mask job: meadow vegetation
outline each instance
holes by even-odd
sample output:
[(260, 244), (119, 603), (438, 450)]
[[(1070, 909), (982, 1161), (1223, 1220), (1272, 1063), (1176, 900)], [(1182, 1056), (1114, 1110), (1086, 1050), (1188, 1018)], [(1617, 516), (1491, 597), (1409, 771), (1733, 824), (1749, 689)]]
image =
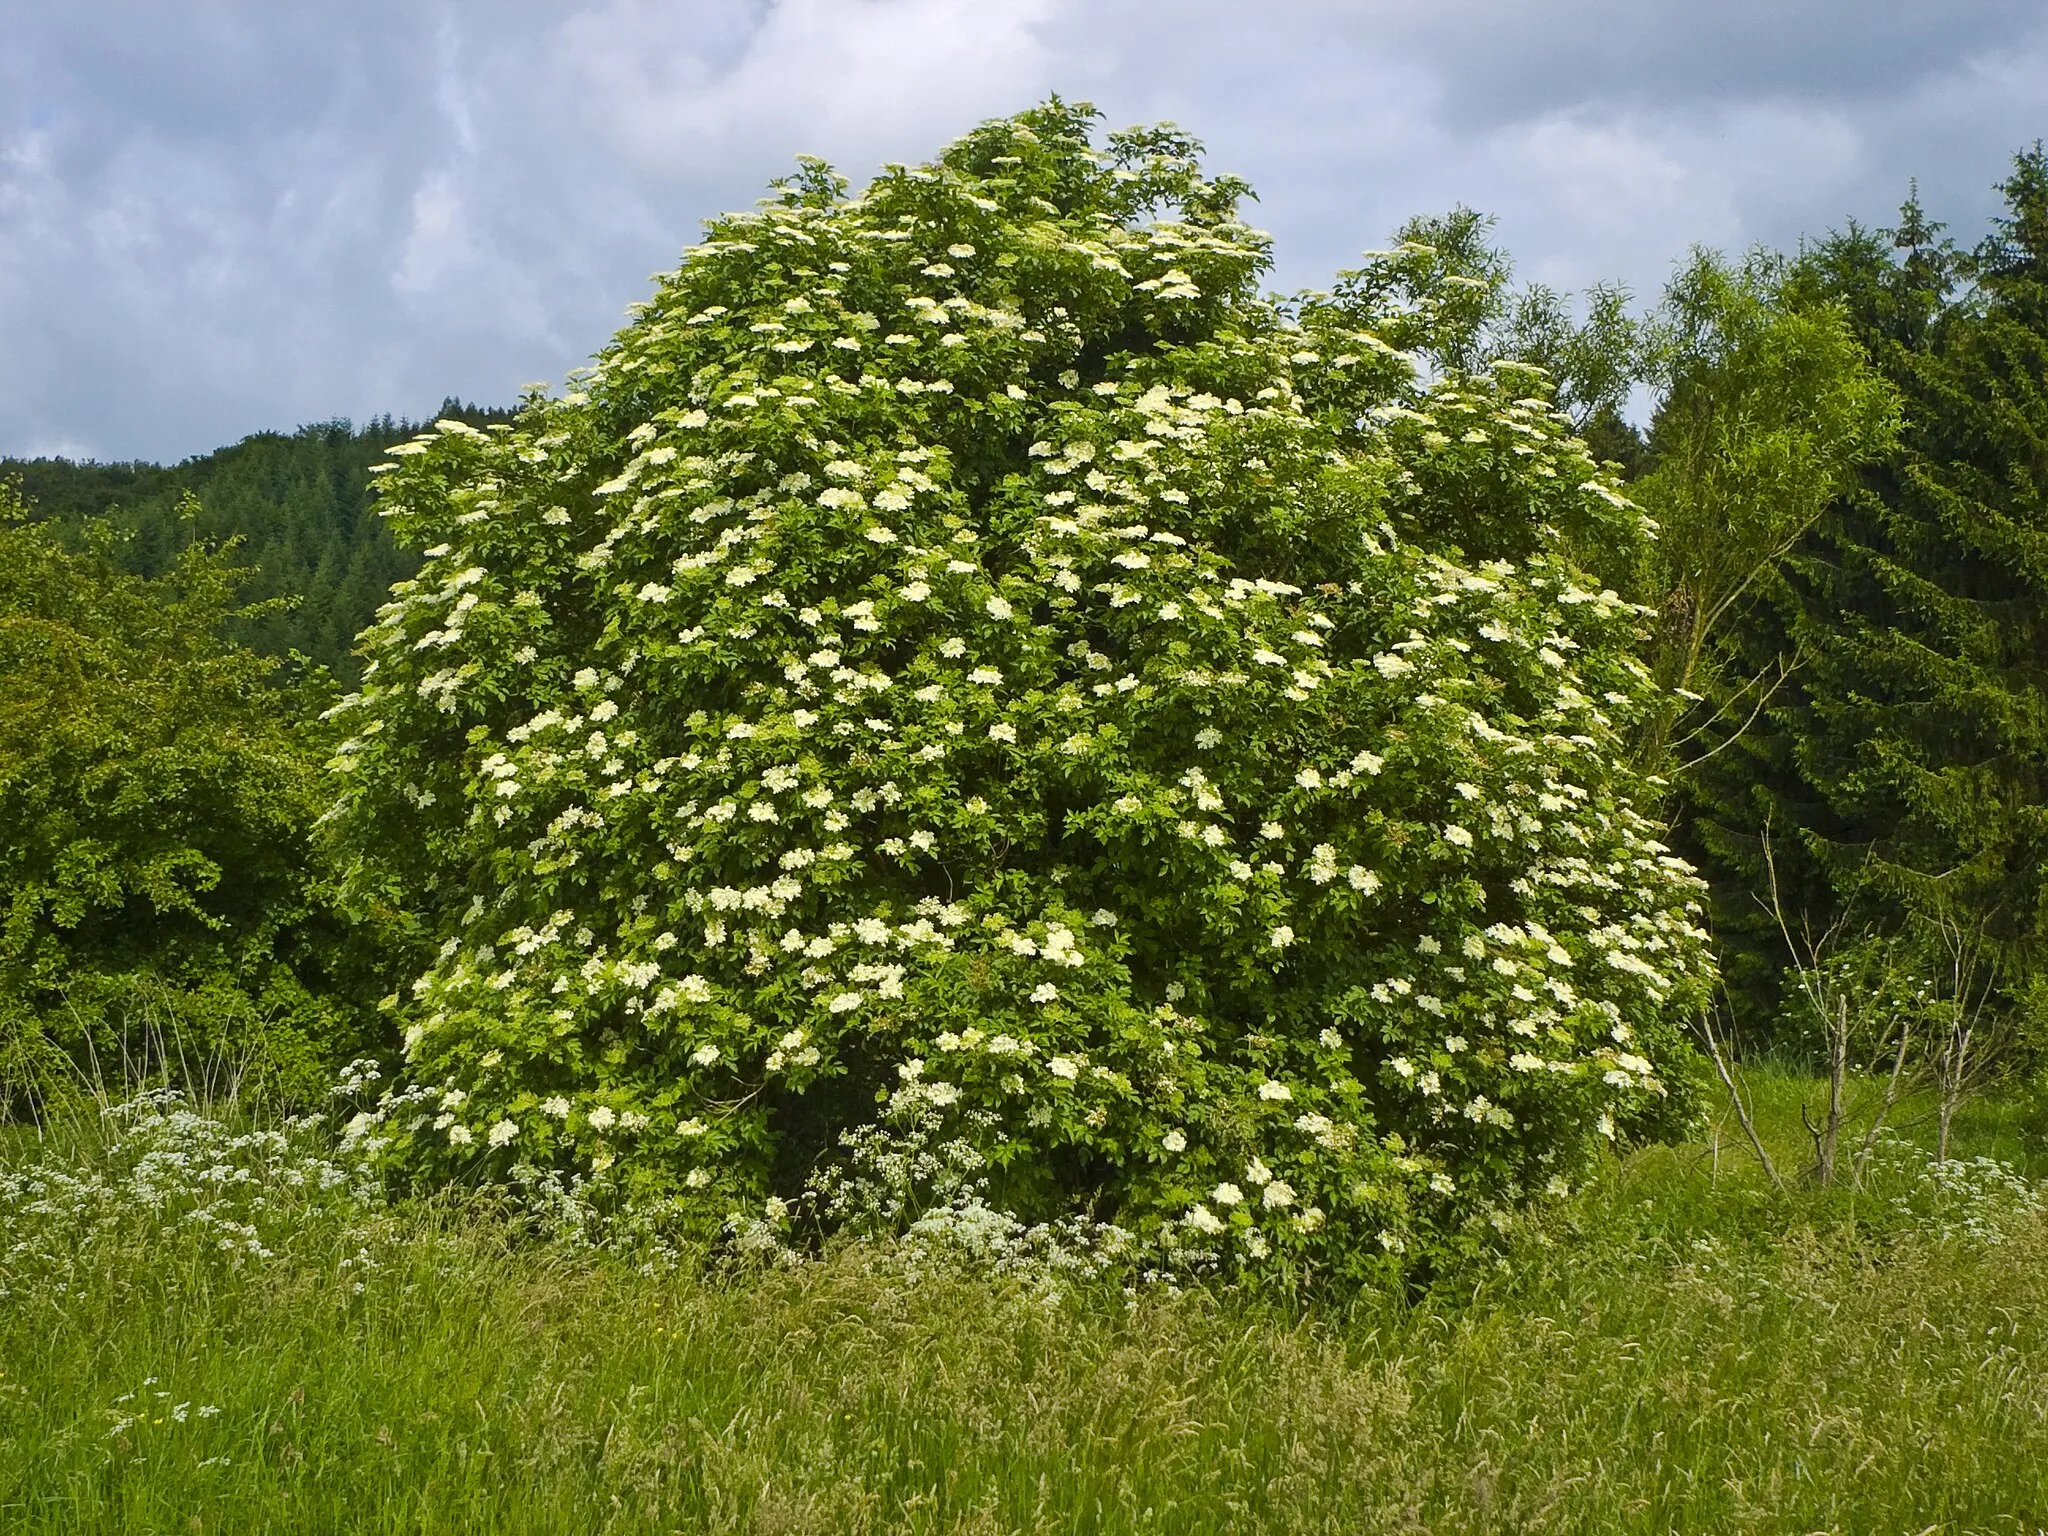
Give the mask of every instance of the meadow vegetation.
[[(962, 1252), (849, 1242), (800, 1265), (734, 1262), (706, 1273), (534, 1236), (536, 1219), (473, 1190), (393, 1207), (360, 1188), (318, 1132), (236, 1147), (232, 1133), (152, 1111), (55, 1127), (41, 1150), (15, 1144), (0, 1191), (9, 1237), (0, 1268), (0, 1515), (11, 1529), (62, 1531), (1356, 1531), (2031, 1531), (2048, 1513), (2048, 1239), (2035, 1184), (2047, 1156), (2032, 1103), (1980, 1100), (1966, 1117), (1952, 1171), (1937, 1179), (1924, 1141), (1889, 1148), (1862, 1190), (1773, 1189), (1728, 1135), (1615, 1158), (1573, 1199), (1511, 1225), (1495, 1251), (1402, 1290), (1298, 1301), (1209, 1287), (1138, 1286), (1037, 1261), (998, 1274)], [(1796, 1106), (1822, 1086), (1803, 1075), (1757, 1073), (1760, 1124), (1788, 1162), (1803, 1139)]]

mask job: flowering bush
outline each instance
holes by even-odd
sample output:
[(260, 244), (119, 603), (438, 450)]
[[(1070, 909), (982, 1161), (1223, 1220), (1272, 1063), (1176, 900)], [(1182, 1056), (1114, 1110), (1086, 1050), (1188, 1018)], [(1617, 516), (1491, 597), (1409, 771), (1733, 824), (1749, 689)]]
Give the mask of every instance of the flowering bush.
[(1693, 878), (1655, 839), (1621, 737), (1652, 700), (1629, 646), (1640, 615), (1566, 560), (1567, 541), (1633, 542), (1645, 527), (1551, 411), (1531, 370), (1426, 374), (1414, 352), (1462, 279), (1411, 245), (1290, 306), (1259, 296), (1268, 240), (1234, 215), (1241, 184), (1202, 177), (1191, 141), (1164, 129), (1089, 139), (1092, 113), (1057, 102), (972, 132), (930, 167), (890, 169), (858, 197), (813, 163), (755, 213), (721, 218), (573, 388), (486, 432), (443, 421), (383, 467), (383, 511), (427, 559), (363, 638), (369, 666), (334, 767), (357, 895), (419, 912), (441, 948), (400, 999), (406, 1080), (376, 1113), (396, 1155), (423, 1174), (571, 1167), (706, 1234), (774, 1212), (862, 1126), (937, 1110), (972, 1149), (992, 1206), (1026, 1221), (1102, 1219), (1194, 1266), (1309, 1266), (1361, 1275), (1479, 1206), (1568, 1182), (1600, 1139), (1653, 1132), (1685, 1114), (1690, 1057), (1677, 1024), (1708, 975)]

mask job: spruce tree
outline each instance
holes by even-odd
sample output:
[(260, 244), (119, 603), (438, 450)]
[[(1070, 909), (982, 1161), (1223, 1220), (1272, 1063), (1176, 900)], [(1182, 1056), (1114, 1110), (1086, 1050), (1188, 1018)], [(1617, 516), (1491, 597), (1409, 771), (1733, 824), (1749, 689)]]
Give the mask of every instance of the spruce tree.
[(1693, 832), (1716, 868), (1720, 924), (1732, 980), (1746, 980), (1759, 1004), (1783, 947), (1753, 916), (1766, 832), (1792, 904), (1819, 930), (1837, 921), (1895, 931), (1934, 920), (1986, 938), (2010, 987), (2022, 984), (2034, 965), (2047, 897), (2041, 871), (2048, 840), (2048, 613), (2048, 162), (2038, 147), (2017, 157), (1994, 233), (1971, 253), (1958, 252), (1912, 198), (1890, 238), (1851, 226), (1803, 256), (1798, 279), (1815, 299), (1841, 303), (1876, 364), (1902, 393), (1907, 421), (1899, 445), (1819, 522), (1745, 621), (1739, 642), (1751, 659), (1777, 652), (1800, 662), (1758, 729), (1693, 778)]

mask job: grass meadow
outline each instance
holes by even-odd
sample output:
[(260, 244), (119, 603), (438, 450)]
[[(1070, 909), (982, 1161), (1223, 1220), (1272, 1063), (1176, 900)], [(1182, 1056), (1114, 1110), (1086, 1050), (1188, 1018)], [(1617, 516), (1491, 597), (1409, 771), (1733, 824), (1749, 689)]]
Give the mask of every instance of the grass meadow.
[[(180, 1177), (250, 1161), (244, 1150), (164, 1153), (118, 1168), (89, 1120), (5, 1144), (0, 1227), (0, 1529), (9, 1532), (1818, 1532), (2033, 1532), (2048, 1527), (2048, 1223), (2028, 1183), (2048, 1171), (2048, 1116), (2029, 1100), (1974, 1105), (1960, 1130), (1963, 1170), (1940, 1179), (1905, 1145), (1887, 1151), (1861, 1193), (1771, 1188), (1732, 1131), (1615, 1160), (1599, 1182), (1413, 1296), (1307, 1301), (1085, 1281), (1053, 1291), (1028, 1279), (904, 1264), (886, 1250), (849, 1247), (796, 1267), (711, 1279), (643, 1270), (603, 1253), (517, 1239), (504, 1218), (460, 1202), (369, 1209), (340, 1180), (277, 1157), (213, 1207), (174, 1195)], [(1761, 1122), (1785, 1166), (1799, 1164), (1801, 1077), (1759, 1075)]]

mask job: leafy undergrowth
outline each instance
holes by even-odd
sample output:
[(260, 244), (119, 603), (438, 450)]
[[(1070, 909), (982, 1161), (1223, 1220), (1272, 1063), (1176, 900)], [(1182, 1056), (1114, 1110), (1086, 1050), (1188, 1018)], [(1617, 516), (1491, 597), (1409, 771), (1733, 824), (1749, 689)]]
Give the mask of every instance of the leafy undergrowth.
[[(998, 1277), (897, 1248), (847, 1247), (820, 1261), (697, 1280), (566, 1245), (515, 1241), (504, 1215), (454, 1202), (384, 1209), (359, 1191), (313, 1125), (237, 1134), (164, 1103), (129, 1111), (114, 1135), (11, 1150), (0, 1194), (0, 1528), (39, 1531), (1723, 1531), (2031, 1531), (2048, 1520), (2048, 1232), (2027, 1178), (1974, 1162), (1939, 1178), (1905, 1139), (1888, 1148), (1861, 1196), (1770, 1191), (1727, 1143), (1642, 1152), (1572, 1202), (1506, 1233), (1502, 1250), (1412, 1296), (1289, 1306), (1220, 1291), (1125, 1288), (1084, 1274), (1052, 1286), (1028, 1263)], [(2013, 1113), (1985, 1111), (1973, 1132), (2023, 1168), (2030, 1130)], [(1798, 1081), (1779, 1079), (1762, 1096), (1788, 1160), (1796, 1150)]]

